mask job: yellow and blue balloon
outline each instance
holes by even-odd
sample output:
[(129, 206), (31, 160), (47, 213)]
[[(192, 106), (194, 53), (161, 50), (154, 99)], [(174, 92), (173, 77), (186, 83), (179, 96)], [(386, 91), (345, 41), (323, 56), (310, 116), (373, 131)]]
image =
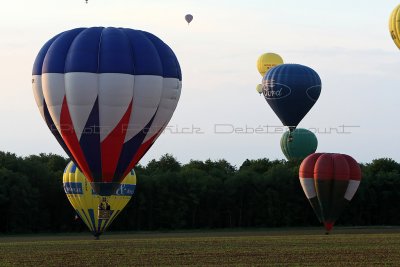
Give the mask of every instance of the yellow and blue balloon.
[(97, 239), (109, 226), (124, 208), (133, 196), (136, 185), (136, 175), (133, 169), (131, 170), (121, 183), (119, 187), (114, 194), (109, 197), (108, 201), (112, 208), (111, 215), (108, 220), (99, 219), (97, 211), (99, 203), (101, 202), (101, 196), (95, 193), (90, 183), (83, 174), (71, 160), (65, 169), (63, 176), (63, 182), (64, 190), (71, 204), (79, 216)]

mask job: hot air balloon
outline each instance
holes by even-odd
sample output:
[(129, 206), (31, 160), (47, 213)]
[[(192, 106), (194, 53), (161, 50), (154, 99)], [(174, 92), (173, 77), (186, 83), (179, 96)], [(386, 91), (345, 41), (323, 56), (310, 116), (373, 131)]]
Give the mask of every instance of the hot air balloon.
[(283, 59), (278, 54), (272, 53), (264, 53), (258, 58), (257, 63), (257, 68), (262, 77), (264, 77), (268, 70), (275, 66), (282, 64), (283, 64)]
[(265, 99), (284, 125), (289, 127), (290, 132), (292, 133), (299, 123), (313, 106), (319, 97), (321, 90), (321, 81), (317, 73), (312, 68), (297, 64), (282, 64), (272, 68), (272, 69), (267, 72), (263, 79), (263, 92)]
[(95, 192), (102, 196), (109, 196), (113, 194), (122, 180), (145, 154), (167, 125), (177, 105), (180, 95), (182, 78), (179, 63), (171, 48), (153, 34), (143, 31), (124, 28), (102, 27), (72, 29), (56, 35), (45, 44), (39, 52), (34, 63), (32, 83), (36, 102), (43, 117), (59, 142), (91, 183)]
[(185, 14), (185, 19), (188, 24), (188, 26), (193, 19), (193, 16), (191, 14), (187, 14), (186, 16)]
[(258, 84), (256, 87), (256, 91), (261, 95), (262, 93), (263, 88), (262, 90), (263, 87), (262, 84)]
[(130, 200), (134, 193), (136, 185), (136, 175), (133, 169), (131, 170), (121, 183), (120, 186), (113, 195), (109, 197), (109, 203), (114, 209), (109, 219), (103, 220), (98, 217), (97, 211), (99, 202), (102, 198), (95, 193), (82, 172), (80, 172), (76, 165), (71, 161), (64, 170), (63, 181), (64, 190), (68, 198), (68, 199), (78, 215), (97, 239), (105, 231), (127, 204)]
[(392, 12), (389, 21), (389, 30), (392, 38), (397, 47), (400, 49), (400, 5), (398, 5)]
[(350, 156), (342, 154), (330, 153), (314, 153), (305, 158), (300, 166), (299, 175), (300, 182), (304, 192), (316, 214), (318, 218), (324, 225), (327, 232), (329, 234), (340, 214), (352, 199), (358, 189), (361, 179), (361, 170), (357, 162)]
[[(264, 77), (265, 73), (271, 68), (280, 64), (284, 64), (282, 59), (278, 54), (272, 53), (264, 53), (258, 58), (257, 63), (257, 68), (262, 77)], [(259, 83), (256, 87), (256, 91), (261, 95), (263, 90), (263, 85)]]
[(302, 160), (309, 155), (316, 151), (318, 145), (318, 141), (314, 133), (306, 129), (298, 128), (293, 131), (292, 135), (288, 130), (283, 134), (280, 141), (282, 151), (285, 156), (288, 160)]

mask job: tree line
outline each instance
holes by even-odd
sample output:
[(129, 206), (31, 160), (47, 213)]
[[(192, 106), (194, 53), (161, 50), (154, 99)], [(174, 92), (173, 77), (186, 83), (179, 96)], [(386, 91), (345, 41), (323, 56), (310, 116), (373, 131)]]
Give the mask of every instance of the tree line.
[[(263, 227), (282, 227), (315, 226), (320, 225), (301, 188), (298, 177), (300, 162), (267, 159), (247, 160), (239, 167), (234, 166), (225, 160), (209, 160), (203, 161), (193, 160), (186, 164), (182, 164), (171, 155), (165, 154), (158, 160), (152, 160), (145, 166), (138, 165), (135, 169), (137, 176), (137, 184), (135, 195), (111, 226), (108, 231), (193, 229)], [(86, 230), (84, 224), (74, 219), (75, 213), (64, 192), (62, 182), (63, 171), (69, 160), (55, 154), (44, 154), (21, 157), (11, 153), (0, 152), (0, 233), (57, 232), (69, 232)], [(350, 205), (342, 214), (337, 224), (344, 225), (400, 225), (400, 213), (397, 205), (400, 200), (400, 164), (391, 159), (383, 158), (361, 165), (363, 178), (358, 191)]]

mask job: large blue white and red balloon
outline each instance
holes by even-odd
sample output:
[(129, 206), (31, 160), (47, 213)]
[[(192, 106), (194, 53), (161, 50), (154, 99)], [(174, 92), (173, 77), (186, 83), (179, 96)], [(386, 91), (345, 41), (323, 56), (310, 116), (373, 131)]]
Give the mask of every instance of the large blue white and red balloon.
[(66, 152), (90, 181), (96, 192), (101, 195), (111, 195), (121, 181), (138, 162), (152, 145), (170, 120), (180, 97), (182, 76), (178, 61), (171, 48), (153, 34), (143, 31), (124, 28), (99, 27), (73, 29), (58, 34), (47, 42), (37, 55), (33, 68), (33, 89), (36, 101), (42, 115), (48, 126)]

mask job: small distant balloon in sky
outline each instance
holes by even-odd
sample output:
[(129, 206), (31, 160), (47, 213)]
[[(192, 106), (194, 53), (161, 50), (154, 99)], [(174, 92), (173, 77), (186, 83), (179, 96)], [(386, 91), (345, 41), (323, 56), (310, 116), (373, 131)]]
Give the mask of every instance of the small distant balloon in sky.
[(185, 17), (185, 19), (188, 24), (193, 20), (193, 16), (191, 14), (187, 14)]

